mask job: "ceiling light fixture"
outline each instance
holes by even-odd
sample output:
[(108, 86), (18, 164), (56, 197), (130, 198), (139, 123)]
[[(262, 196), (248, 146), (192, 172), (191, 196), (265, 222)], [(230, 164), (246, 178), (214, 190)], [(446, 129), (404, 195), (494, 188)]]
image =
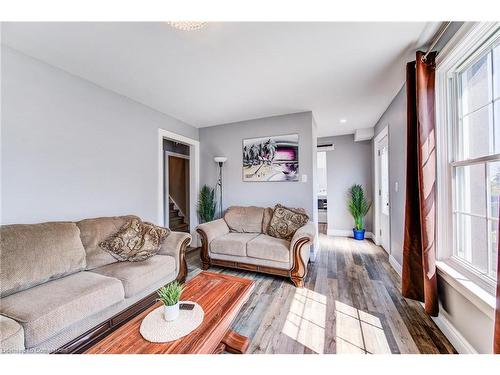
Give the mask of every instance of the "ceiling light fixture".
[(341, 120), (340, 118), (340, 123), (345, 123), (348, 121), (344, 118), (342, 118)]
[(208, 22), (187, 21), (174, 21), (172, 22), (168, 22), (169, 25), (174, 28), (184, 31), (193, 31), (201, 29), (205, 27), (208, 23)]

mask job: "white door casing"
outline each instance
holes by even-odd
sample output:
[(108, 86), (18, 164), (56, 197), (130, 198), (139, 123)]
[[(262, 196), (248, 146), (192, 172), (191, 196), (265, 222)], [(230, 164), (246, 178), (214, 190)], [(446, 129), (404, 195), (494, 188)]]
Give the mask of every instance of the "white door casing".
[(162, 129), (158, 129), (158, 206), (157, 225), (164, 225), (165, 198), (164, 185), (164, 162), (163, 139), (165, 138), (189, 145), (190, 147), (189, 171), (190, 175), (189, 185), (190, 191), (190, 210), (189, 214), (190, 218), (189, 222), (190, 232), (193, 237), (192, 246), (198, 246), (199, 240), (195, 229), (198, 224), (198, 217), (196, 208), (198, 192), (199, 192), (199, 171), (200, 149), (200, 145), (198, 140), (193, 139)]
[(379, 218), (380, 226), (379, 231), (382, 247), (390, 254), (390, 219), (389, 186), (388, 142), (388, 138), (384, 137), (378, 144), (378, 156), (380, 168), (380, 172), (379, 176), (380, 180), (379, 185), (379, 191), (378, 198), (380, 203)]
[(375, 174), (374, 205), (374, 240), (377, 245), (381, 245), (386, 252), (390, 254), (390, 200), (389, 161), (389, 146), (388, 125), (374, 138), (374, 166)]

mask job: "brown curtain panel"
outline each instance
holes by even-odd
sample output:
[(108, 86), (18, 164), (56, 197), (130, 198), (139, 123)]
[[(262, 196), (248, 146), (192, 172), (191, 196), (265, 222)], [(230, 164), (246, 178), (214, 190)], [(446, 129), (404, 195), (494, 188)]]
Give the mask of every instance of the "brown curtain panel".
[(496, 300), (495, 324), (494, 339), (494, 354), (500, 354), (500, 221), (498, 230), (499, 236), (497, 240), (498, 245), (497, 270), (497, 279)]
[(435, 261), (435, 230), (436, 224), (435, 207), (436, 159), (434, 95), (435, 91), (435, 53), (430, 53), (424, 62), (422, 58), (425, 53), (418, 51), (416, 57), (416, 61), (407, 64), (406, 82), (407, 98), (407, 157), (405, 223), (403, 253), (402, 295), (425, 303), (425, 310), (429, 315), (437, 316), (439, 312), (437, 290), (437, 273)]

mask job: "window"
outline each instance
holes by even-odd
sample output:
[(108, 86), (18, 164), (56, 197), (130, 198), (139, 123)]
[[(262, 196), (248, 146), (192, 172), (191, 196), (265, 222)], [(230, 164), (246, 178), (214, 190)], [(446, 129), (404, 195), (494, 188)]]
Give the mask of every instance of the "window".
[[(447, 172), (438, 174), (438, 178), (447, 178), (444, 184), (448, 184), (448, 212), (452, 214), (453, 222), (449, 238), (446, 243), (451, 249), (446, 250), (440, 249), (438, 240), (438, 256), (447, 260), (477, 280), (480, 285), (492, 292), (496, 280), (500, 187), (500, 36), (498, 24), (473, 45), (469, 44), (462, 49), (456, 47), (454, 52), (461, 51), (461, 57), (454, 56), (453, 65), (442, 74), (441, 95), (445, 95), (446, 115), (443, 122), (438, 120), (438, 126), (446, 138), (446, 153), (441, 153), (447, 159), (443, 165)], [(438, 226), (438, 236), (443, 235), (439, 230), (450, 223)], [(438, 217), (445, 218), (450, 215), (441, 215), (438, 208)], [(444, 202), (447, 198), (437, 192)], [(444, 185), (438, 183), (438, 191)]]

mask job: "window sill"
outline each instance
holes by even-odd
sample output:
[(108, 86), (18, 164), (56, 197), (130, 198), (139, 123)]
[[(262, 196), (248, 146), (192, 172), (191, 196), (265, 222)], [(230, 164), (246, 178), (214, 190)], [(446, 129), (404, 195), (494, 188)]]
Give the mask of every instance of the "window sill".
[(444, 261), (437, 261), (436, 265), (438, 269), (438, 274), (451, 286), (493, 320), (495, 316), (496, 298), (454, 268), (449, 264)]

